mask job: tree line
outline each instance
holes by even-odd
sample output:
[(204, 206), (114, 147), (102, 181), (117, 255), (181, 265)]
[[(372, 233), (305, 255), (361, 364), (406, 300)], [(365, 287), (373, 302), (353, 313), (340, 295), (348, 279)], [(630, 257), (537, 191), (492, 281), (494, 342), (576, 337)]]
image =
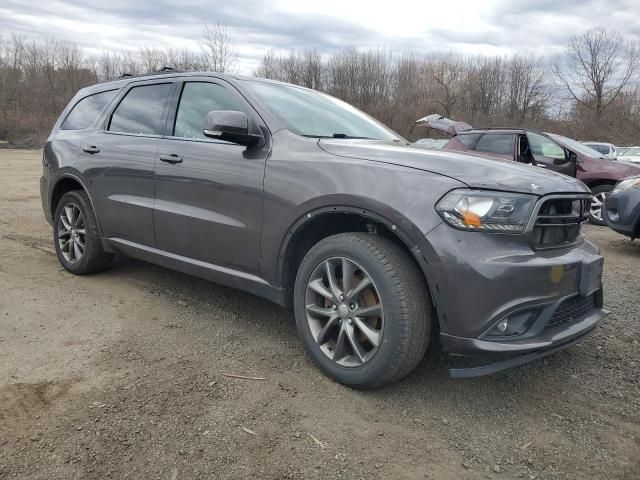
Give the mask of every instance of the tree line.
[[(541, 129), (565, 134), (577, 139), (609, 141), (619, 145), (640, 143), (640, 48), (637, 42), (628, 41), (616, 31), (595, 28), (569, 39), (564, 53), (551, 57), (516, 54), (508, 56), (468, 56), (452, 53), (395, 52), (382, 48), (345, 48), (327, 55), (315, 50), (270, 51), (264, 57), (254, 74), (323, 91), (355, 105), (411, 140), (440, 134), (415, 125), (415, 120), (431, 113), (437, 113), (478, 126), (515, 126)], [(200, 49), (143, 48), (136, 51), (113, 51), (89, 57), (77, 44), (50, 39), (38, 41), (15, 35), (0, 39), (0, 138), (16, 144), (38, 145), (42, 143), (59, 113), (79, 88), (99, 81), (156, 71), (166, 66), (189, 71), (234, 71), (238, 58), (233, 39), (224, 25), (204, 26)]]
[(87, 55), (77, 43), (63, 41), (52, 38), (37, 40), (14, 34), (9, 37), (0, 37), (0, 140), (8, 141), (10, 146), (39, 146), (43, 144), (58, 116), (76, 92), (82, 87), (128, 75), (137, 75), (157, 71), (167, 66), (188, 71), (214, 71), (223, 72), (233, 70), (237, 62), (237, 50), (226, 26), (219, 23), (211, 26), (204, 24), (199, 49), (145, 48), (123, 51), (104, 51), (98, 55)]

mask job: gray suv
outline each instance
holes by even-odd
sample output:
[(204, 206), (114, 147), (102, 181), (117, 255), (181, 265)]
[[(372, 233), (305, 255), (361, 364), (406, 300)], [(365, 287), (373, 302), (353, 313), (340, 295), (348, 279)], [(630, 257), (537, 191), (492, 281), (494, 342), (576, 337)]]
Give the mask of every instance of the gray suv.
[(438, 340), (445, 352), (461, 355), (491, 355), (492, 363), (450, 370), (453, 376), (478, 376), (522, 364), (568, 346), (593, 331), (605, 315), (601, 285), (602, 259), (597, 248), (585, 239), (583, 229), (591, 191), (579, 180), (514, 162), (419, 148), (353, 107), (320, 92), (271, 81), (218, 74), (166, 72), (161, 74), (126, 78), (82, 89), (70, 102), (55, 125), (44, 149), (41, 191), (44, 214), (53, 227), (53, 239), (60, 263), (73, 274), (90, 274), (107, 269), (114, 254), (125, 254), (256, 294), (294, 310), (297, 327), (308, 352), (323, 372), (337, 381), (356, 388), (378, 387), (405, 376), (421, 361), (430, 343)]

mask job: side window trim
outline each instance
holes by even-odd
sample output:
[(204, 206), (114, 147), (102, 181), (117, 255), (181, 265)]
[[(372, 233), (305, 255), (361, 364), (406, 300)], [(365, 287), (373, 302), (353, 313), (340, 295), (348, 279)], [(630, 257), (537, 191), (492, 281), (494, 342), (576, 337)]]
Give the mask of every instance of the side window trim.
[(110, 131), (109, 129), (113, 115), (119, 106), (133, 88), (161, 84), (170, 84), (171, 86), (164, 104), (161, 123), (164, 123), (164, 128), (160, 130), (166, 131), (168, 119), (169, 106), (173, 98), (177, 82), (175, 78), (163, 78), (155, 80), (140, 82), (132, 82), (126, 85), (116, 97), (111, 102), (105, 116), (101, 121), (99, 128), (100, 132), (105, 134), (137, 137), (162, 138), (163, 134), (138, 134), (123, 132)]

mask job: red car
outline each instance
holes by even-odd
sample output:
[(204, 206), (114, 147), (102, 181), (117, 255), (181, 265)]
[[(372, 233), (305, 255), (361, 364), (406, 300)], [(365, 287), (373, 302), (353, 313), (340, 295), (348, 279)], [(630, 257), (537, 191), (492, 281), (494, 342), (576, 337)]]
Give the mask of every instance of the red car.
[(470, 152), (534, 165), (578, 178), (590, 188), (593, 194), (589, 217), (591, 222), (598, 225), (605, 225), (602, 216), (602, 205), (607, 193), (611, 191), (617, 182), (627, 177), (640, 174), (640, 165), (634, 165), (625, 162), (607, 159), (597, 151), (569, 138), (560, 135), (518, 128), (475, 128), (464, 122), (456, 122), (435, 113), (420, 119), (415, 123), (446, 132), (453, 136), (443, 148), (449, 150)]

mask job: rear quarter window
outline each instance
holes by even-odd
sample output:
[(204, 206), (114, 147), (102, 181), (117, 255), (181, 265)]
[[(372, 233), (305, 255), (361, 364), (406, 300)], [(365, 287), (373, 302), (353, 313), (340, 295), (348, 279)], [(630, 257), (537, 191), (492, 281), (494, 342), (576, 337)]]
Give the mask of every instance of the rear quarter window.
[(97, 119), (104, 109), (107, 104), (113, 99), (118, 90), (111, 90), (94, 94), (81, 99), (72, 109), (63, 122), (60, 128), (64, 130), (79, 130), (87, 128)]

